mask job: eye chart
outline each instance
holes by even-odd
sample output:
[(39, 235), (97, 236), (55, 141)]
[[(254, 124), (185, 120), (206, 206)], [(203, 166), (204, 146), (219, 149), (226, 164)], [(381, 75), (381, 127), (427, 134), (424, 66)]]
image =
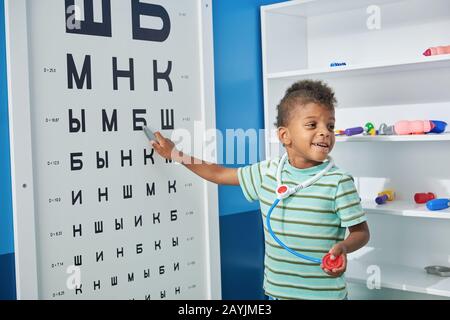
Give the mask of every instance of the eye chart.
[(183, 129), (191, 133), (192, 139), (203, 139), (193, 135), (195, 125), (200, 123), (204, 129), (214, 128), (214, 110), (212, 44), (212, 10), (210, 1), (200, 0), (167, 1), (135, 0), (10, 0), (5, 2), (7, 33), (10, 120), (17, 285), (18, 299), (220, 299), (219, 237), (216, 187), (197, 177), (182, 166), (162, 159), (152, 148), (142, 130), (144, 124), (170, 138), (172, 130)]

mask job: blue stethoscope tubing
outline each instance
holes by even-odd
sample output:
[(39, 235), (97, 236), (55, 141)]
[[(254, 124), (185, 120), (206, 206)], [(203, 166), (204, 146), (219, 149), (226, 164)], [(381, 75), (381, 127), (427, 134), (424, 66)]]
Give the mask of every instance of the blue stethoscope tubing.
[[(312, 185), (320, 179), (324, 175), (334, 166), (334, 162), (332, 158), (328, 157), (329, 162), (327, 166), (313, 177), (307, 180), (301, 184), (293, 188), (286, 186), (281, 184), (281, 176), (282, 170), (287, 159), (287, 153), (285, 153), (281, 159), (277, 171), (277, 183), (278, 185), (276, 191), (277, 197), (270, 208), (267, 214), (266, 219), (266, 225), (270, 235), (278, 244), (292, 254), (296, 256), (305, 260), (320, 264), (323, 260), (321, 259), (305, 255), (298, 252), (290, 248), (277, 237), (271, 228), (270, 217), (273, 211), (282, 199), (286, 199), (286, 198), (302, 189), (306, 188)], [(281, 194), (277, 192), (282, 186), (286, 187), (287, 191)]]
[(276, 199), (269, 210), (266, 219), (266, 224), (269, 232), (273, 239), (281, 246), (289, 252), (294, 255), (300, 258), (313, 262), (317, 263), (321, 263), (322, 259), (316, 258), (301, 254), (290, 248), (277, 237), (274, 233), (271, 227), (270, 220), (270, 216), (273, 210), (278, 204), (280, 201), (280, 199)]

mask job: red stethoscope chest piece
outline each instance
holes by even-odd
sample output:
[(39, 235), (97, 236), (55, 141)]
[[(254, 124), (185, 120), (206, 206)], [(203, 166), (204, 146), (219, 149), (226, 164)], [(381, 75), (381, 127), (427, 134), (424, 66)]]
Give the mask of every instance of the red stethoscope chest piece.
[(336, 269), (342, 267), (343, 263), (343, 257), (341, 256), (336, 257), (333, 261), (331, 258), (331, 254), (329, 253), (325, 255), (322, 260), (322, 264), (324, 267), (324, 268), (329, 270)]

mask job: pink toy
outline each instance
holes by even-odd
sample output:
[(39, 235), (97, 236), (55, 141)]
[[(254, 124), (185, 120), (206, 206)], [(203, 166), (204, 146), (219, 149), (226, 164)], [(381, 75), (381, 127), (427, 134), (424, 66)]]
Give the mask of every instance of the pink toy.
[(421, 120), (411, 121), (403, 120), (397, 122), (394, 127), (395, 131), (396, 134), (401, 135), (418, 134), (422, 134), (430, 132), (434, 127), (435, 126), (431, 121), (425, 120)]
[(450, 45), (446, 46), (442, 46), (432, 47), (426, 50), (423, 54), (425, 56), (429, 56), (443, 54), (450, 54)]

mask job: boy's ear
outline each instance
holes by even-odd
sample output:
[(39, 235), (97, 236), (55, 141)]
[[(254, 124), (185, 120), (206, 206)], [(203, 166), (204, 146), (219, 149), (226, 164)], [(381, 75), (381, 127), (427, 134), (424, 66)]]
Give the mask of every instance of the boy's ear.
[(278, 130), (278, 137), (280, 141), (285, 147), (290, 145), (292, 142), (290, 136), (290, 134), (288, 128), (284, 127), (279, 127)]

